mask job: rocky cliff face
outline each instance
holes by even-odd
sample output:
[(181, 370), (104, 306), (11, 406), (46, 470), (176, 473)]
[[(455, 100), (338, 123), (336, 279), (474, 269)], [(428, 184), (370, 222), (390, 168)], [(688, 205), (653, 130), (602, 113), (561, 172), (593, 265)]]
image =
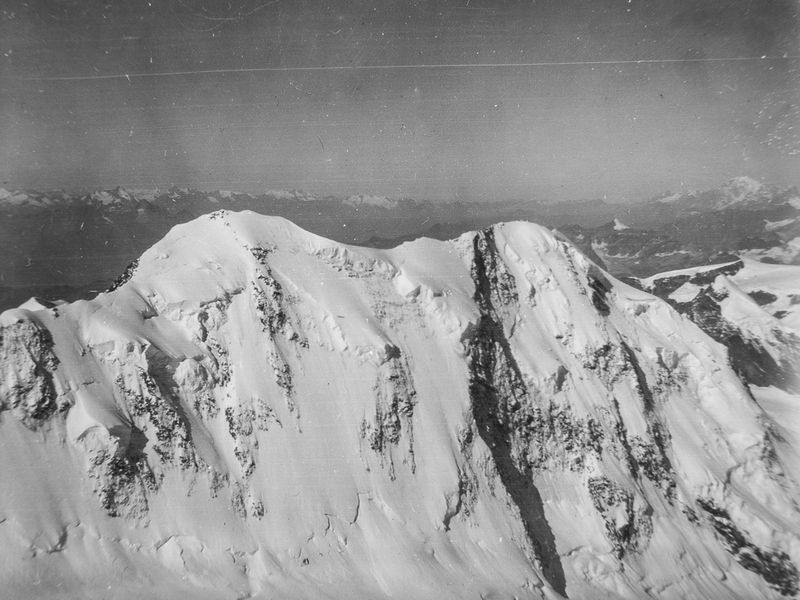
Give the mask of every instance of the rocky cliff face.
[(714, 598), (791, 597), (797, 593), (800, 550), (796, 447), (729, 365), (727, 351), (663, 301), (610, 278), (570, 245), (535, 225), (512, 222), (445, 242), (422, 239), (388, 251), (349, 247), (306, 233), (285, 220), (220, 211), (178, 228), (143, 255), (113, 290), (92, 300), (51, 307), (29, 304), (0, 317), (0, 479), (0, 571), (11, 597), (101, 597), (111, 585), (118, 597), (337, 597)]

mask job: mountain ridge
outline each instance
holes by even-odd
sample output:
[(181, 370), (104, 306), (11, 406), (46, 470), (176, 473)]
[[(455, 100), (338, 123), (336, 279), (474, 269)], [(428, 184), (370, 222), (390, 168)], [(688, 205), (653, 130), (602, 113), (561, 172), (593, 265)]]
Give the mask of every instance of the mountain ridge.
[[(21, 194), (6, 192), (6, 202), (0, 201), (0, 256), (0, 308), (15, 307), (34, 295), (48, 300), (85, 298), (111, 285), (118, 273), (175, 225), (219, 209), (253, 210), (262, 214), (279, 214), (314, 232), (338, 241), (387, 248), (421, 236), (446, 239), (502, 221), (528, 220), (559, 228), (586, 253), (617, 276), (647, 276), (663, 271), (724, 260), (725, 253), (761, 250), (764, 260), (787, 262), (800, 259), (800, 214), (796, 191), (761, 184), (754, 200), (698, 213), (696, 203), (713, 208), (723, 192), (704, 192), (669, 205), (655, 200), (627, 205), (605, 203), (601, 200), (570, 203), (531, 202), (527, 201), (438, 203), (364, 195), (342, 198), (316, 196), (300, 191), (271, 191), (261, 196), (227, 191), (206, 192), (175, 187), (168, 190), (127, 190), (120, 188), (78, 195), (61, 192)], [(629, 227), (612, 229), (616, 221)]]
[(0, 476), (18, 484), (0, 491), (3, 576), (13, 597), (31, 593), (34, 578), (62, 587), (62, 597), (91, 597), (113, 581), (120, 597), (190, 593), (212, 597), (430, 597), (432, 589), (442, 597), (618, 598), (642, 596), (785, 597), (798, 593), (798, 514), (792, 500), (798, 474), (796, 451), (774, 436), (772, 421), (729, 366), (726, 350), (659, 299), (616, 280), (545, 228), (522, 222), (505, 223), (444, 242), (423, 238), (386, 251), (334, 243), (278, 218), (220, 211), (173, 229), (139, 259), (113, 291), (71, 304), (20, 308), (2, 313), (0, 423), (5, 442)]

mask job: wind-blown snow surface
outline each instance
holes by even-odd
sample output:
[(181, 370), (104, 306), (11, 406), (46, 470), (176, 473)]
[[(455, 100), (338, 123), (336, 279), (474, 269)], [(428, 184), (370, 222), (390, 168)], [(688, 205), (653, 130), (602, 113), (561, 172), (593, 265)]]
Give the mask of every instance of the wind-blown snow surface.
[(349, 247), (307, 233), (283, 219), (220, 211), (174, 229), (132, 266), (115, 291), (69, 305), (13, 309), (0, 317), (0, 580), (8, 598), (245, 598), (643, 598), (772, 598), (797, 594), (800, 546), (795, 455), (728, 365), (726, 350), (659, 299), (615, 281), (542, 227), (512, 222), (446, 242), (421, 239), (389, 251)]

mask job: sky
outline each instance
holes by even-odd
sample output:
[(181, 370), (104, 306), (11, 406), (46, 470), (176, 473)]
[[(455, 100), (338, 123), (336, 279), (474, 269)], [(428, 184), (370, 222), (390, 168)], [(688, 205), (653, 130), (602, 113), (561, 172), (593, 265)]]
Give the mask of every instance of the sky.
[(0, 2), (0, 185), (7, 188), (84, 190), (115, 187), (187, 187), (258, 192), (270, 189), (300, 189), (319, 194), (369, 194), (436, 200), (572, 200), (604, 197), (610, 201), (633, 201), (668, 191), (712, 188), (735, 176), (746, 175), (781, 185), (800, 185), (800, 2), (796, 0), (462, 0), (456, 1), (250, 0), (102, 1), (88, 0), (4, 1)]

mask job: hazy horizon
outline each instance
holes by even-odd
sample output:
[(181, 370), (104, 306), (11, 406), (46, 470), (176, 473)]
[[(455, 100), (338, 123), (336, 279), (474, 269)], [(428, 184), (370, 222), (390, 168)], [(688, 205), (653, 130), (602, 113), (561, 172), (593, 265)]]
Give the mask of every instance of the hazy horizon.
[[(63, 193), (72, 196), (88, 195), (103, 191), (112, 192), (120, 188), (130, 193), (159, 191), (163, 193), (173, 190), (183, 190), (205, 194), (212, 194), (220, 192), (257, 197), (285, 192), (313, 196), (318, 200), (324, 200), (328, 198), (343, 200), (354, 196), (382, 198), (392, 201), (409, 201), (422, 203), (443, 204), (463, 202), (474, 203), (490, 202), (484, 198), (433, 198), (372, 194), (360, 192), (344, 193), (323, 193), (294, 188), (286, 189), (271, 188), (260, 190), (248, 190), (232, 188), (202, 188), (189, 185), (170, 184), (152, 187), (118, 184), (91, 188), (68, 188), (64, 187), (42, 188), (33, 186), (21, 187), (0, 185), (0, 189), (4, 189), (9, 192)], [(717, 190), (735, 178), (707, 188), (689, 188), (660, 190), (634, 198), (623, 200), (606, 197), (581, 197), (562, 199), (542, 197), (516, 197), (494, 198), (491, 202), (503, 203), (530, 202), (545, 204), (579, 204), (589, 202), (601, 202), (624, 205), (650, 201), (666, 195), (677, 194), (700, 193)], [(782, 184), (769, 181), (761, 181), (762, 184), (780, 189), (799, 188), (798, 184)], [(750, 177), (745, 175), (737, 177)]]

